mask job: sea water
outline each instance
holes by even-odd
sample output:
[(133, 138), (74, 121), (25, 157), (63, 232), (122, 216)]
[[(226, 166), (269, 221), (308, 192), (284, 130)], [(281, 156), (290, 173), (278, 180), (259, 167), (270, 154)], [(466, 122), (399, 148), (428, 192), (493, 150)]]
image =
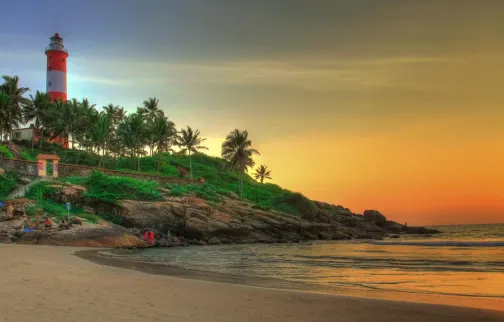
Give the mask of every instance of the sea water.
[(308, 244), (264, 244), (201, 246), (178, 248), (156, 248), (122, 254), (130, 260), (152, 262), (190, 270), (243, 276), (250, 278), (263, 278), (290, 284), (291, 288), (327, 293), (396, 300), (478, 307), (504, 310), (504, 225), (434, 226), (444, 233), (432, 237), (412, 236), (402, 236), (398, 239), (389, 239), (377, 241), (316, 242)]

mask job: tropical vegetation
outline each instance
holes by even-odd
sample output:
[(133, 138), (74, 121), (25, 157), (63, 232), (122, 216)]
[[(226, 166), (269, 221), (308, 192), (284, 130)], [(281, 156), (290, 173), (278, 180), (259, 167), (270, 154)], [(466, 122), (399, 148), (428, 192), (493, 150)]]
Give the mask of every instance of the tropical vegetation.
[[(25, 148), (15, 156), (33, 161), (38, 153), (58, 153), (62, 163), (78, 164), (117, 170), (176, 177), (180, 175), (180, 169), (189, 169), (190, 178), (205, 179), (203, 184), (171, 184), (161, 187), (158, 183), (127, 178), (106, 176), (98, 172), (87, 178), (65, 178), (65, 180), (86, 186), (88, 197), (92, 199), (112, 202), (125, 198), (135, 198), (143, 200), (156, 200), (160, 198), (160, 190), (164, 187), (172, 196), (192, 194), (214, 203), (219, 203), (224, 196), (235, 198), (237, 194), (248, 200), (258, 209), (275, 210), (307, 217), (315, 216), (316, 208), (313, 202), (302, 195), (263, 181), (271, 178), (271, 172), (266, 165), (260, 165), (251, 176), (247, 172), (255, 166), (254, 156), (260, 154), (253, 146), (248, 131), (236, 129), (230, 132), (222, 144), (221, 157), (214, 157), (204, 154), (206, 139), (199, 130), (188, 126), (179, 130), (161, 108), (159, 100), (154, 97), (149, 98), (132, 112), (127, 112), (123, 107), (111, 104), (100, 108), (86, 100), (73, 99), (66, 101), (50, 101), (48, 95), (38, 91), (33, 95), (29, 95), (29, 88), (19, 86), (18, 77), (3, 76), (4, 83), (0, 85), (0, 141), (5, 142), (0, 147), (0, 153), (5, 157), (12, 157), (12, 153), (7, 148), (9, 141), (13, 141), (12, 131), (24, 123), (33, 122), (36, 139), (26, 142), (16, 141), (17, 145)], [(68, 148), (62, 148), (60, 144), (52, 143), (58, 137), (68, 143)], [(46, 202), (43, 207), (57, 207)], [(12, 177), (7, 181), (12, 185)]]

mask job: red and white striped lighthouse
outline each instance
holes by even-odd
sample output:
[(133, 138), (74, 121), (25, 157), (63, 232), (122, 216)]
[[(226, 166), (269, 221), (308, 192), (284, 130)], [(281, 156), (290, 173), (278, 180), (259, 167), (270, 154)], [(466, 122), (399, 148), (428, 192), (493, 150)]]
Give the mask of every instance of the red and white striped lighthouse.
[(66, 102), (67, 98), (67, 78), (66, 74), (67, 70), (67, 64), (68, 52), (64, 47), (63, 40), (57, 32), (50, 38), (51, 42), (50, 44), (45, 50), (47, 58), (47, 76), (46, 91), (52, 101), (60, 99)]

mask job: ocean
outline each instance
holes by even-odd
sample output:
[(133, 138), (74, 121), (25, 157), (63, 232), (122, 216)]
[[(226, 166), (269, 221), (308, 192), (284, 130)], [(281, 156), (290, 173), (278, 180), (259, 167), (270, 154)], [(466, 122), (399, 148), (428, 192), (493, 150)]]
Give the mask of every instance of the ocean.
[[(157, 248), (129, 251), (106, 251), (101, 254), (129, 262), (157, 264), (161, 267), (174, 267), (190, 271), (198, 271), (201, 278), (212, 280), (212, 274), (240, 276), (240, 282), (253, 285), (372, 298), (465, 306), (504, 310), (504, 225), (433, 226), (443, 233), (432, 237), (412, 236), (402, 236), (398, 239), (388, 239), (381, 241), (350, 241), (326, 242), (320, 241), (304, 244), (264, 244), (201, 246), (174, 248)], [(253, 283), (259, 279), (261, 283)]]

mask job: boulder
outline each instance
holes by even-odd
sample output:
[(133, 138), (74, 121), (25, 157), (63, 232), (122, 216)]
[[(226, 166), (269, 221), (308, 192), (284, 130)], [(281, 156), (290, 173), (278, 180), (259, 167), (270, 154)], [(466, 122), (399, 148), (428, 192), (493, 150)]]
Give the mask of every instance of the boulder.
[(32, 181), (32, 180), (26, 177), (23, 177), (19, 179), (19, 182), (26, 185), (27, 184), (31, 183)]
[(377, 225), (380, 226), (381, 226), (385, 225), (387, 221), (386, 217), (379, 212), (375, 210), (365, 210), (364, 213), (364, 219), (367, 221), (372, 222)]
[(333, 233), (332, 238), (334, 240), (347, 240), (353, 238), (350, 235), (342, 231), (337, 231)]
[(209, 239), (207, 243), (210, 245), (217, 245), (221, 243), (217, 237), (213, 237)]
[(86, 213), (91, 214), (95, 214), (95, 212), (94, 208), (90, 207), (86, 205), (84, 205), (83, 208), (83, 212)]
[(43, 230), (24, 233), (19, 242), (19, 243), (26, 244), (53, 245), (60, 246), (87, 247), (142, 247), (145, 245), (143, 241), (129, 232), (123, 227), (107, 223), (97, 224), (92, 224), (86, 223), (81, 226), (74, 226), (70, 229), (58, 231), (50, 231), (48, 232)]
[(383, 227), (387, 232), (396, 233), (394, 234), (400, 233), (406, 229), (406, 227), (405, 226), (395, 222), (391, 221), (387, 221), (385, 225)]
[(85, 203), (84, 198), (86, 192), (86, 188), (81, 186), (75, 185), (48, 185), (48, 187), (53, 189), (53, 192), (49, 194), (50, 198), (59, 203), (65, 203), (70, 202), (72, 205), (72, 207), (83, 207)]
[(239, 200), (240, 198), (237, 194), (233, 192), (229, 192), (228, 196), (230, 196), (228, 197), (234, 200)]

